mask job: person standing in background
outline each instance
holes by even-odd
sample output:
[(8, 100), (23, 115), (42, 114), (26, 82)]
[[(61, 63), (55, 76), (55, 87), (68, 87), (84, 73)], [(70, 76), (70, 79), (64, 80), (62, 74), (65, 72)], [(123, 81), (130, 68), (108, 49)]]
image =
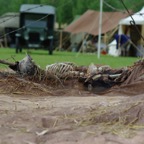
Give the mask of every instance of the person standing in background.
[(130, 47), (130, 37), (124, 34), (119, 34), (121, 35), (117, 34), (115, 35), (114, 36), (114, 37), (116, 41), (116, 48), (121, 50), (121, 56), (128, 56), (129, 51)]

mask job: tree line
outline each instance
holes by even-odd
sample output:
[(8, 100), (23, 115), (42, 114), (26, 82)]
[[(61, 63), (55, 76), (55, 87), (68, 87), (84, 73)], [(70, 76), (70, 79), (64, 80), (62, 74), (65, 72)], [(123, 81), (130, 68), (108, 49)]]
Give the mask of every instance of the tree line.
[[(20, 5), (23, 4), (42, 4), (51, 5), (55, 7), (56, 7), (56, 19), (60, 26), (63, 23), (68, 23), (69, 25), (76, 15), (80, 15), (84, 13), (86, 10), (90, 9), (99, 11), (100, 5), (100, 0), (0, 0), (1, 9), (0, 10), (0, 15), (1, 15), (7, 12), (19, 12)], [(104, 1), (103, 6), (103, 11), (124, 11), (125, 9), (124, 4), (123, 6), (122, 1), (128, 9), (133, 11), (134, 12), (139, 11), (144, 5), (144, 0), (135, 0), (137, 1), (131, 0), (102, 0)]]

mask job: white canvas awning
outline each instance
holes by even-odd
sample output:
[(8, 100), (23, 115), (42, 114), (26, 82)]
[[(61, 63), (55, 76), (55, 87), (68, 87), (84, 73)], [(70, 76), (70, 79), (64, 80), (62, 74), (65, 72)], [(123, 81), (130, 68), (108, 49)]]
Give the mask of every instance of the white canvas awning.
[[(119, 28), (118, 33), (120, 34), (124, 34), (129, 35), (132, 40), (133, 38), (133, 40), (138, 42), (140, 44), (144, 44), (144, 40), (141, 38), (141, 34), (144, 38), (144, 6), (141, 10), (135, 13), (131, 16), (128, 17), (121, 20), (120, 20), (119, 24)], [(134, 19), (134, 24), (133, 22)]]
[(144, 6), (140, 11), (132, 15), (132, 17), (131, 19), (131, 16), (128, 17), (121, 20), (120, 20), (119, 24), (122, 25), (131, 25), (132, 18), (133, 18), (135, 22), (135, 24), (140, 25), (144, 25)]

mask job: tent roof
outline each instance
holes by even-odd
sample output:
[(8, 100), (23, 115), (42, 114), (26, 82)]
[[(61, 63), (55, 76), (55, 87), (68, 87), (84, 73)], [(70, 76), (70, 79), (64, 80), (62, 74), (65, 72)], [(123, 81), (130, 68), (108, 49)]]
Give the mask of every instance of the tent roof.
[(19, 26), (19, 13), (7, 13), (3, 15), (0, 17), (0, 32), (1, 30), (2, 29), (3, 29), (7, 27), (16, 28), (20, 27)]
[(140, 25), (144, 24), (144, 6), (140, 11), (132, 15), (132, 17), (131, 19), (131, 17), (130, 16), (121, 20), (119, 23), (119, 24), (124, 25), (130, 25), (130, 21), (131, 23), (132, 19), (133, 18), (135, 22), (135, 23)]
[[(99, 23), (99, 18), (100, 12), (92, 10), (89, 10), (85, 12), (79, 19), (72, 23), (63, 30), (69, 32), (74, 33), (78, 33), (83, 32), (88, 33), (94, 35), (98, 35)], [(109, 31), (116, 27), (121, 19), (126, 17), (127, 16), (129, 15), (123, 12), (103, 12), (102, 25), (102, 33), (108, 32)]]

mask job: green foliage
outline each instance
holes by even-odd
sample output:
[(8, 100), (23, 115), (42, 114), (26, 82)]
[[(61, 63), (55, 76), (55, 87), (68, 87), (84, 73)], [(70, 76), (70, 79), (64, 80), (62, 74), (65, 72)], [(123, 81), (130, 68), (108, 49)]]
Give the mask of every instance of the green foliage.
[[(1, 9), (0, 10), (0, 15), (1, 15), (7, 12), (18, 12), (19, 10), (20, 5), (25, 3), (26, 4), (46, 4), (55, 6), (57, 10), (57, 20), (59, 24), (59, 26), (64, 23), (70, 23), (76, 15), (81, 15), (86, 11), (89, 9), (96, 10), (100, 11), (99, 10), (100, 0), (0, 0)], [(103, 10), (106, 11), (114, 11), (125, 10), (124, 6), (122, 4), (121, 0), (102, 0), (104, 1), (103, 6)], [(139, 11), (144, 5), (144, 0), (123, 0), (126, 6), (129, 10), (133, 10), (133, 12)]]

